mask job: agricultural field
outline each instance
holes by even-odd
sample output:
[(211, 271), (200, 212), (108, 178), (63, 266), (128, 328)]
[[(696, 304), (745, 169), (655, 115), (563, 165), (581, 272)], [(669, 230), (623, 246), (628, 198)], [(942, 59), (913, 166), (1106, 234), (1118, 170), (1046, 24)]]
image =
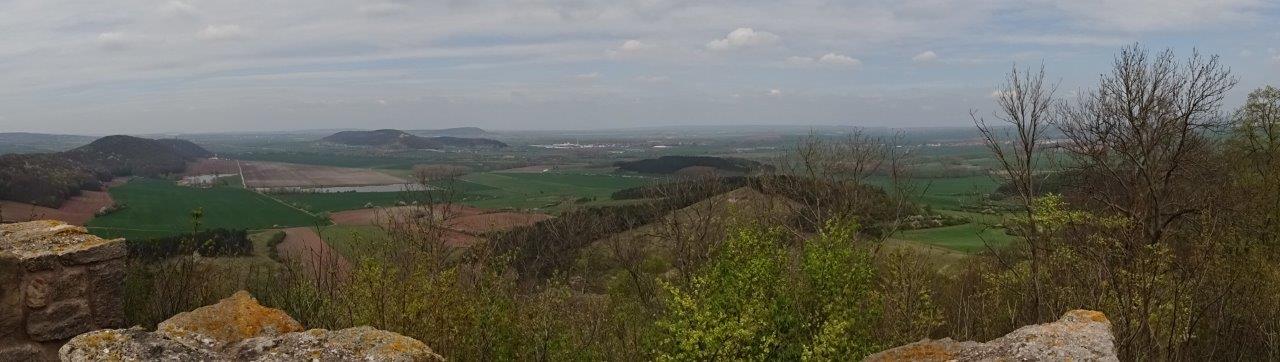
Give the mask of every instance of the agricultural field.
[(92, 233), (105, 237), (147, 238), (174, 235), (189, 231), (192, 227), (191, 211), (199, 208), (203, 209), (202, 228), (259, 229), (314, 225), (318, 220), (314, 216), (257, 193), (242, 188), (223, 186), (207, 188), (197, 188), (178, 186), (173, 181), (139, 178), (120, 186), (111, 188), (110, 195), (116, 202), (126, 205), (122, 210), (90, 220), (87, 225)]
[[(402, 203), (410, 203), (414, 200), (423, 197), (413, 194), (422, 191), (415, 191), (414, 193), (400, 192), (344, 192), (322, 193), (277, 193), (270, 196), (313, 213), (330, 212), (359, 209), (369, 206), (382, 207), (394, 206)], [(476, 193), (480, 191), (492, 190), (492, 187), (463, 181), (432, 186), (439, 187), (445, 187), (453, 191), (443, 194), (453, 197), (455, 202), (476, 201), (490, 197)]]
[(401, 184), (407, 181), (384, 173), (363, 169), (267, 162), (248, 161), (239, 163), (246, 187), (255, 188), (316, 187), (355, 186)]
[[(653, 183), (656, 179), (651, 177), (599, 172), (595, 170), (584, 170), (577, 172), (486, 172), (464, 175), (455, 181), (434, 186), (448, 189), (453, 202), (489, 209), (513, 209), (546, 212), (558, 212), (577, 206), (589, 206), (617, 203), (609, 197), (614, 191)], [(400, 192), (340, 192), (336, 193), (279, 193), (271, 196), (313, 213), (360, 209), (368, 205), (383, 207), (409, 203), (421, 197), (412, 193)]]
[(83, 225), (93, 218), (98, 210), (113, 204), (113, 201), (109, 193), (102, 191), (82, 191), (81, 195), (69, 198), (58, 209), (4, 200), (0, 200), (0, 222), (15, 222), (48, 219), (58, 220), (75, 225)]

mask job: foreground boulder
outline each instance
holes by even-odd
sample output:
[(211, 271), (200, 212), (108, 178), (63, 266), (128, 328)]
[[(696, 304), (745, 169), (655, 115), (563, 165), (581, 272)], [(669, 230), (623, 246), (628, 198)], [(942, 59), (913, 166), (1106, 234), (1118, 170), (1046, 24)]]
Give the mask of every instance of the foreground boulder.
[(0, 361), (33, 360), (47, 360), (55, 358), (57, 348), (67, 339), (86, 331), (123, 326), (122, 287), (127, 249), (122, 239), (108, 240), (88, 234), (85, 228), (57, 221), (45, 220), (0, 225)]
[(958, 342), (947, 338), (939, 340), (924, 340), (884, 351), (867, 357), (865, 361), (1117, 361), (1110, 321), (1100, 311), (1074, 310), (1067, 313), (1056, 322), (1022, 327), (1000, 338), (984, 343), (970, 341)]
[(434, 361), (443, 359), (420, 341), (394, 333), (367, 327), (357, 327), (334, 331), (321, 329), (303, 330), (302, 325), (282, 311), (261, 306), (248, 292), (241, 291), (215, 304), (177, 315), (159, 324), (156, 332), (149, 332), (137, 327), (126, 329), (102, 330), (79, 335), (62, 347), (59, 354), (63, 361), (136, 361), (153, 360), (176, 361), (338, 361), (361, 360), (392, 361)]

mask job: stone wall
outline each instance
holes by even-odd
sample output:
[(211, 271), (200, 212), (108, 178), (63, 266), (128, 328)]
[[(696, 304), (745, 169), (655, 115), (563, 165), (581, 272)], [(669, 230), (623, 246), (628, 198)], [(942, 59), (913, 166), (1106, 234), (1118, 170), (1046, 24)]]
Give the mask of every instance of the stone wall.
[(123, 325), (122, 286), (127, 248), (122, 239), (107, 240), (88, 234), (84, 228), (55, 221), (34, 221), (0, 225), (0, 334), (0, 361), (56, 359), (56, 348), (68, 339), (82, 333), (103, 328), (118, 327)]

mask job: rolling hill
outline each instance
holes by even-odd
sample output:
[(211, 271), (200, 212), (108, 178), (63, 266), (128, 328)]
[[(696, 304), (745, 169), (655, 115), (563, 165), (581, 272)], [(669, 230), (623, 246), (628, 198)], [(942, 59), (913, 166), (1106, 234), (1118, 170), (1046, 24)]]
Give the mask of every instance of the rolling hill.
[(64, 152), (28, 154), (13, 154), (0, 156), (0, 199), (8, 200), (55, 208), (68, 198), (79, 194), (81, 189), (101, 189), (101, 182), (117, 176), (155, 176), (168, 173), (179, 173), (185, 169), (187, 162), (211, 155), (208, 151), (193, 143), (183, 140), (156, 140), (127, 136), (107, 136), (94, 141), (89, 144)]
[(622, 170), (642, 173), (659, 174), (674, 174), (679, 171), (694, 168), (708, 168), (720, 172), (737, 173), (746, 174), (769, 167), (755, 161), (738, 158), (699, 156), (663, 156), (658, 158), (619, 162), (614, 165)]
[(480, 138), (469, 138), (446, 136), (422, 137), (404, 131), (392, 129), (383, 129), (370, 131), (342, 131), (321, 139), (323, 141), (352, 146), (386, 147), (391, 148), (422, 149), (468, 148), (505, 148), (506, 144), (495, 140)]

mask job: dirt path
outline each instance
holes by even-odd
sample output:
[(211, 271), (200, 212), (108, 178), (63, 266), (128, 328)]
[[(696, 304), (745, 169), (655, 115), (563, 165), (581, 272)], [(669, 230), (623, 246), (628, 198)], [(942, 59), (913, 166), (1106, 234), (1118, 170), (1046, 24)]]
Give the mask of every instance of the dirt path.
[(310, 276), (318, 280), (328, 276), (335, 276), (343, 279), (348, 276), (353, 268), (349, 261), (326, 243), (322, 239), (313, 228), (303, 227), (283, 229), (286, 235), (283, 241), (277, 246), (277, 250), (282, 257), (288, 260), (295, 261)]

